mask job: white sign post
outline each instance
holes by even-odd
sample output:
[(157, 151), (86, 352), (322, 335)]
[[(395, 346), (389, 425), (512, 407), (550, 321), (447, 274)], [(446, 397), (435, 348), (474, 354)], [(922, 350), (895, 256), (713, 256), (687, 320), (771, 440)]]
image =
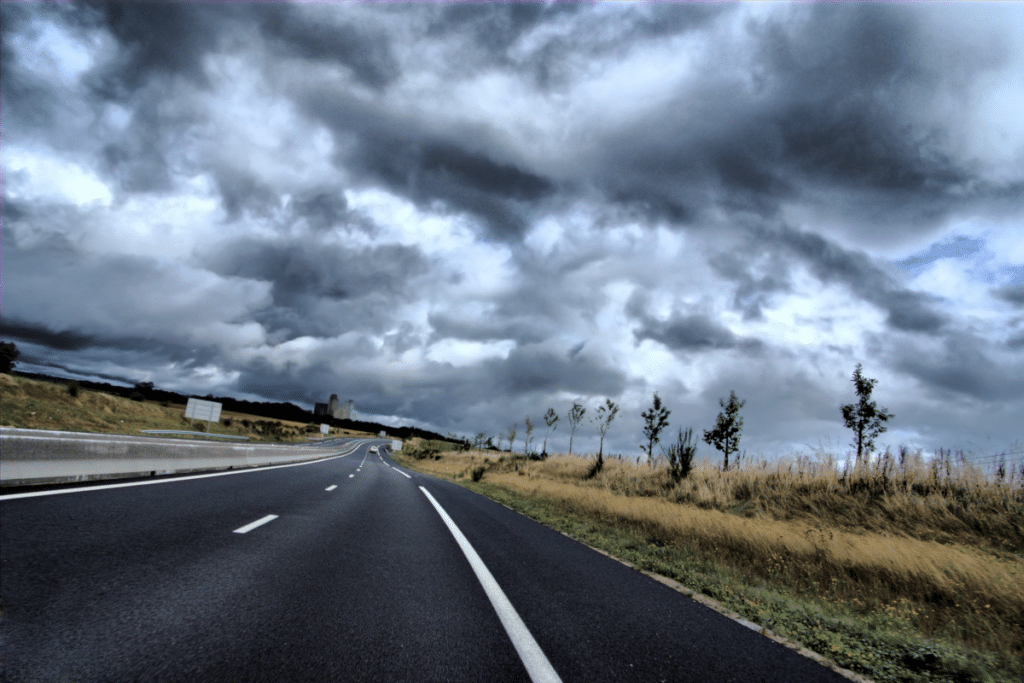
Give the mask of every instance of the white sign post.
[(222, 407), (222, 403), (209, 401), (193, 398), (189, 398), (186, 408), (185, 417), (190, 419), (191, 425), (195, 418), (202, 419), (206, 419), (208, 422), (207, 432), (210, 432), (210, 425), (213, 421), (218, 423)]
[(329, 434), (329, 425), (325, 424), (321, 424), (320, 427), (320, 433), (325, 436)]

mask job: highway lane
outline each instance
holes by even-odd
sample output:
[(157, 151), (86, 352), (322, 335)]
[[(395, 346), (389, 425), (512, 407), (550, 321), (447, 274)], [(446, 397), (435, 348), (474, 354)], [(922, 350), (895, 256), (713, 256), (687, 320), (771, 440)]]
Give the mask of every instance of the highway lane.
[(654, 581), (567, 538), (453, 484), (394, 468), (387, 454), (373, 455), (367, 442), (347, 456), (312, 464), (140, 486), (0, 501), (0, 681), (227, 680), (529, 681), (529, 673), (481, 582), (430, 498), (436, 501), (476, 551), (558, 677), (565, 681), (775, 681), (841, 681), (840, 677)]

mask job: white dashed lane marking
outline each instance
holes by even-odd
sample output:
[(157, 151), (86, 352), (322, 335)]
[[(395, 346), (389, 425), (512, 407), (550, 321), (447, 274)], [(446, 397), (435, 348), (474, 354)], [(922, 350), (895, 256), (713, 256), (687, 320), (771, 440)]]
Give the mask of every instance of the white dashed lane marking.
[(327, 491), (332, 491), (336, 489), (337, 487), (337, 485), (331, 485), (324, 490)]
[(277, 518), (279, 516), (271, 514), (235, 530), (233, 533), (244, 534)]

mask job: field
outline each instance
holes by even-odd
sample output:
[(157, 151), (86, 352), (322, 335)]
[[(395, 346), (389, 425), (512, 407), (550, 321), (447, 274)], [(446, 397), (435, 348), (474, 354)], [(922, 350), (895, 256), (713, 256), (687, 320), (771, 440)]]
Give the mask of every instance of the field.
[[(184, 416), (185, 404), (163, 403), (152, 401), (138, 401), (80, 388), (77, 396), (72, 396), (67, 385), (47, 382), (0, 373), (0, 426), (99, 433), (139, 434), (140, 430), (157, 429), (194, 431), (198, 437), (205, 431), (207, 423), (197, 420), (192, 425)], [(211, 424), (211, 433), (250, 437), (251, 442), (272, 442), (293, 443), (309, 441), (306, 423), (272, 419), (224, 410), (219, 423)], [(373, 436), (365, 433), (331, 427), (330, 436)], [(319, 424), (314, 424), (313, 435), (319, 435)]]
[(715, 464), (700, 461), (688, 477), (676, 483), (665, 465), (652, 467), (612, 458), (597, 476), (588, 478), (594, 458), (556, 456), (544, 461), (474, 452), (417, 453), (412, 444), (402, 458), (411, 467), (454, 480), (643, 569), (672, 578), (769, 630), (827, 657), (841, 667), (879, 681), (1024, 681), (1024, 472), (1007, 471), (1000, 482), (948, 452), (883, 454), (855, 471), (842, 472), (828, 456), (746, 464), (742, 469), (724, 472)]

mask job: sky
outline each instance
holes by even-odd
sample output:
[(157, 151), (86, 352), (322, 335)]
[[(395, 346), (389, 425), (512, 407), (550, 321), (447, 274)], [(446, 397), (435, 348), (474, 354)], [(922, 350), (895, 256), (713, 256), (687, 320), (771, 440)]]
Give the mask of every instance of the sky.
[[(495, 435), (529, 416), (543, 440), (547, 407), (562, 415), (547, 450), (568, 450), (567, 410), (578, 400), (591, 415), (609, 398), (621, 407), (604, 443), (605, 452), (639, 456), (644, 412), (656, 391), (671, 411), (669, 432), (711, 429), (730, 390), (744, 401), (742, 449), (751, 458), (851, 450), (839, 406), (854, 401), (853, 369), (878, 380), (872, 398), (895, 415), (878, 446), (963, 450), (979, 458), (1024, 449), (1024, 9), (1021, 3), (890, 4), (288, 4), (2, 3), (1, 93), (2, 231), (1, 337), (21, 349), (18, 370), (131, 384), (142, 381), (185, 393), (292, 402), (310, 409), (333, 393), (355, 402), (357, 417), (463, 435)], [(575, 435), (574, 451), (597, 451), (598, 430), (587, 420)]]

